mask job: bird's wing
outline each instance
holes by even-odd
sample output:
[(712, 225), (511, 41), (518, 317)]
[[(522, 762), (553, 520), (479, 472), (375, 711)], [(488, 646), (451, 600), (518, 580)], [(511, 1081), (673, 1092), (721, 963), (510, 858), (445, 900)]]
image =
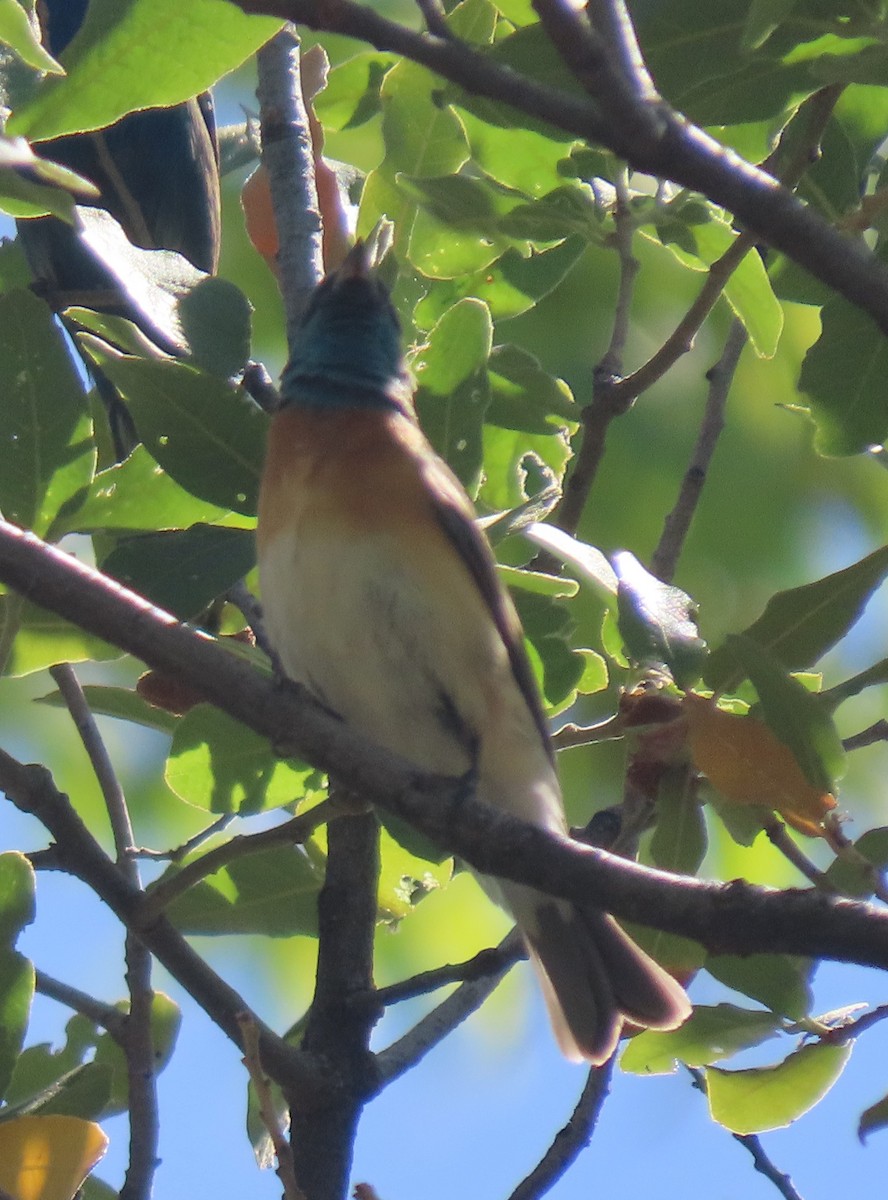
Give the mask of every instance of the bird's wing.
[(496, 572), (495, 561), (488, 542), (476, 524), (473, 510), (461, 484), (442, 460), (430, 456), (424, 460), (422, 469), (436, 518), (448, 538), (467, 567), (483, 598), (507, 651), (513, 675), (532, 715), (550, 759), (554, 762), (548, 727), (529, 659), (524, 648), (523, 633), (516, 611)]

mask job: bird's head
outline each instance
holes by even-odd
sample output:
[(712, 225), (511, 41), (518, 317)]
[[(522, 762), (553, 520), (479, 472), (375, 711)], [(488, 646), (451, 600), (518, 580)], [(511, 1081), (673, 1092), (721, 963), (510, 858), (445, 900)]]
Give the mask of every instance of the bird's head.
[(316, 289), (292, 345), (290, 357), (281, 380), (282, 403), (324, 407), (399, 407), (409, 381), (402, 350), (400, 325), (387, 290), (370, 266), (370, 252), (365, 242), (358, 242), (338, 270), (330, 274)]

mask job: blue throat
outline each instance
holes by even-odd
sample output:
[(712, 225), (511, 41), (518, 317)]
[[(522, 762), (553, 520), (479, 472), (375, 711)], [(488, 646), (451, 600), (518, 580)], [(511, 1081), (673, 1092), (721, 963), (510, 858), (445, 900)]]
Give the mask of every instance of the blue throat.
[(282, 403), (333, 409), (350, 408), (397, 408), (402, 406), (407, 380), (401, 349), (400, 329), (394, 311), (380, 285), (369, 279), (352, 279), (338, 284), (328, 281), (319, 288), (291, 349), (291, 356), (281, 380)]

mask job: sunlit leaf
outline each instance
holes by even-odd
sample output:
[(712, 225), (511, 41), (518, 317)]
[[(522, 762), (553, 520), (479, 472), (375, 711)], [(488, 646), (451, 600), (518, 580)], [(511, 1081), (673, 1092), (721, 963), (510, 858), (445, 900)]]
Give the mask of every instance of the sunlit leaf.
[(678, 684), (685, 685), (699, 678), (707, 652), (706, 642), (700, 637), (694, 618), (695, 606), (692, 600), (678, 588), (665, 584), (647, 571), (632, 554), (624, 551), (612, 556), (612, 562), (619, 580), (617, 600), (619, 628), (630, 657), (639, 663), (654, 663), (667, 666)]
[(823, 1042), (804, 1046), (774, 1066), (736, 1071), (711, 1068), (706, 1072), (708, 1100), (713, 1119), (737, 1134), (749, 1134), (785, 1127), (812, 1108), (823, 1098), (840, 1076), (851, 1054), (852, 1044), (838, 1045)]
[(728, 1004), (720, 1004), (714, 1007), (697, 1005), (689, 1019), (678, 1029), (667, 1033), (646, 1031), (632, 1039), (621, 1056), (620, 1065), (624, 1071), (640, 1074), (664, 1074), (674, 1072), (679, 1062), (691, 1066), (703, 1066), (730, 1056), (740, 1050), (758, 1045), (777, 1032), (780, 1021), (771, 1013), (750, 1011)]
[(108, 1139), (99, 1126), (76, 1117), (55, 1115), (51, 1116), (23, 1116), (0, 1125), (0, 1188), (17, 1200), (72, 1200), (85, 1177), (102, 1157), (107, 1149)]
[(763, 723), (753, 716), (741, 716), (721, 710), (711, 701), (690, 692), (684, 698), (690, 748), (694, 764), (726, 799), (736, 804), (759, 806), (779, 812), (793, 827), (809, 836), (822, 836), (822, 820), (836, 805), (835, 797), (807, 781), (793, 752)]

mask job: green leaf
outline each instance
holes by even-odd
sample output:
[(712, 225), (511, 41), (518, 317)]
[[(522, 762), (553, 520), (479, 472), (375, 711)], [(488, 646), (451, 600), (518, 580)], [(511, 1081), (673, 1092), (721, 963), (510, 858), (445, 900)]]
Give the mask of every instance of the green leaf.
[(531, 658), (537, 657), (541, 672), (540, 687), (549, 709), (558, 711), (568, 698), (572, 698), (586, 669), (586, 660), (571, 647), (570, 637), (573, 627), (572, 617), (564, 606), (551, 598), (521, 589), (514, 592), (513, 596), (526, 637), (533, 652)]
[(543, 434), (552, 433), (564, 426), (564, 420), (579, 421), (580, 412), (566, 384), (543, 369), (536, 358), (518, 346), (508, 344), (495, 347), (490, 356), (488, 372), (491, 400), (485, 418), (487, 422), (501, 427)]
[(866, 831), (853, 845), (853, 854), (846, 853), (837, 857), (830, 865), (826, 873), (828, 879), (842, 894), (857, 899), (867, 899), (873, 895), (882, 873), (888, 866), (888, 828), (881, 827)]
[(831, 717), (822, 701), (799, 681), (791, 676), (766, 650), (744, 635), (728, 635), (726, 645), (753, 684), (760, 701), (762, 718), (779, 740), (789, 747), (799, 764), (807, 780), (815, 787), (827, 792), (835, 791), (835, 782), (845, 771), (845, 752)]
[(252, 307), (240, 289), (228, 280), (208, 275), (179, 299), (178, 312), (180, 324), (195, 365), (225, 379), (242, 371), (250, 356)]
[[(181, 1009), (171, 998), (162, 992), (155, 992), (152, 997), (150, 1024), (151, 1028), (154, 1070), (159, 1074), (170, 1061), (181, 1024)], [(109, 1070), (111, 1074), (110, 1095), (102, 1115), (113, 1115), (127, 1110), (129, 1103), (128, 1067), (123, 1049), (108, 1033), (103, 1033), (97, 1038), (94, 1063)], [(123, 1013), (129, 1012), (129, 1002), (124, 1002), (115, 1006)]]
[(693, 616), (695, 609), (694, 602), (678, 588), (665, 584), (647, 571), (630, 552), (623, 551), (611, 557), (619, 581), (617, 600), (619, 628), (629, 654), (637, 663), (654, 663), (666, 665), (679, 686), (687, 686), (699, 678), (707, 652), (706, 643), (699, 635)]
[(287, 763), (275, 758), (266, 740), (210, 705), (202, 704), (189, 711), (177, 724), (165, 773), (165, 780), (175, 794), (188, 803), (215, 813), (235, 812), (244, 815), (301, 801), (309, 791), (318, 787), (320, 776), (314, 769), (291, 760)]
[(733, 1132), (740, 1134), (751, 1134), (787, 1126), (814, 1106), (823, 1098), (840, 1076), (852, 1052), (852, 1043), (841, 1045), (819, 1043), (804, 1046), (774, 1066), (738, 1071), (710, 1068), (707, 1072), (707, 1091), (712, 1118)]
[(75, 1077), (87, 1054), (94, 1047), (97, 1034), (97, 1026), (84, 1016), (77, 1014), (67, 1021), (65, 1045), (55, 1050), (48, 1042), (29, 1046), (18, 1056), (12, 1081), (5, 1096), (6, 1102), (1, 1114), (11, 1116), (28, 1111), (32, 1104), (42, 1105), (64, 1088), (66, 1080)]
[(517, 587), (533, 593), (559, 598), (570, 598), (578, 593), (579, 587), (576, 581), (526, 569), (498, 564), (497, 569), (502, 581), (509, 587)]
[(573, 184), (563, 184), (532, 203), (514, 205), (500, 222), (500, 228), (511, 237), (544, 243), (558, 241), (576, 235), (588, 242), (603, 244), (605, 235), (603, 218), (589, 184), (578, 182)]
[(96, 474), (79, 506), (68, 514), (56, 525), (62, 532), (129, 531), (141, 530), (156, 531), (185, 528), (202, 522), (211, 523), (215, 519), (226, 515), (227, 510), (199, 499), (188, 492), (172, 479), (140, 443), (124, 461)]
[(255, 566), (255, 539), (253, 531), (199, 524), (187, 529), (145, 534), (120, 539), (115, 547), (101, 563), (103, 572), (182, 620), (193, 618), (245, 576)]
[(726, 955), (710, 955), (705, 964), (708, 972), (723, 984), (766, 1005), (771, 1011), (798, 1022), (810, 1013), (812, 1001), (810, 982), (814, 967), (812, 960), (773, 954), (754, 954), (743, 958)]
[(4, 435), (0, 440), (0, 508), (7, 520), (45, 536), (62, 507), (90, 483), (95, 463), (95, 451), (84, 393), (62, 335), (49, 308), (29, 291), (15, 290), (0, 296), (0, 386), (4, 399)]
[(884, 1128), (888, 1125), (888, 1094), (875, 1104), (869, 1107), (861, 1114), (858, 1124), (858, 1137), (863, 1145), (869, 1134)]
[(696, 1005), (691, 1016), (679, 1029), (669, 1032), (646, 1031), (631, 1039), (620, 1059), (620, 1066), (625, 1071), (636, 1074), (665, 1074), (674, 1072), (678, 1063), (694, 1066), (704, 1066), (728, 1057), (741, 1050), (758, 1045), (776, 1033), (780, 1026), (779, 1019), (771, 1013), (750, 1011), (730, 1004), (720, 1004), (715, 1007)]
[(13, 677), (23, 676), (62, 662), (73, 663), (94, 660), (105, 660), (119, 658), (122, 652), (116, 647), (84, 632), (58, 615), (14, 596), (0, 596), (0, 642), (2, 642), (6, 626), (15, 630), (15, 638), (5, 673)]
[(824, 305), (821, 314), (821, 335), (805, 356), (799, 386), (809, 397), (811, 415), (816, 425), (815, 445), (820, 453), (828, 455), (847, 455), (860, 453), (875, 445), (880, 445), (888, 436), (888, 389), (883, 385), (888, 371), (888, 342), (867, 314), (837, 295)]
[(707, 848), (707, 832), (702, 807), (690, 783), (688, 768), (682, 763), (666, 770), (657, 791), (656, 824), (649, 848), (650, 863), (664, 870), (691, 875), (695, 875), (705, 856)]
[(492, 344), (492, 323), (486, 306), (479, 301), (466, 299), (460, 302), (442, 316), (412, 365), (419, 385), (416, 394), (416, 409), (425, 433), (438, 453), (447, 461), (470, 492), (475, 492), (480, 478), (482, 459), (481, 431), (489, 396), (487, 381), (487, 364)]
[(563, 184), (558, 164), (567, 156), (564, 141), (552, 139), (532, 130), (518, 128), (506, 129), (481, 120), (467, 110), (460, 109), (460, 116), (474, 160), (486, 175), (503, 185), (538, 199)]
[[(94, 714), (111, 717), (171, 735), (176, 727), (178, 717), (146, 701), (135, 691), (121, 687), (88, 684), (83, 686), (83, 691), (90, 709)], [(66, 702), (59, 691), (55, 691), (36, 698), (35, 702), (58, 708), (66, 708)]]
[(747, 50), (755, 50), (764, 43), (785, 17), (789, 15), (796, 4), (798, 0), (752, 0), (742, 33), (741, 46)]
[(11, 851), (0, 854), (0, 944), (11, 949), (23, 928), (34, 921), (35, 913), (35, 875), (29, 860), (21, 853)]
[[(112, 1071), (108, 1066), (94, 1062), (86, 1062), (74, 1068), (49, 1085), (41, 1094), (29, 1097), (24, 1107), (29, 1115), (61, 1115), (79, 1117), (86, 1120), (93, 1120), (107, 1114), (112, 1088)], [(18, 1081), (18, 1063), (14, 1080)]]
[(41, 141), (67, 133), (102, 128), (127, 112), (143, 108), (172, 105), (189, 99), (244, 62), (280, 28), (281, 21), (267, 17), (249, 16), (224, 0), (190, 0), (185, 6), (177, 0), (93, 0), (78, 35), (63, 55), (66, 77), (49, 79), (30, 102), (13, 116), (10, 130)]
[(325, 89), (315, 98), (314, 107), (318, 118), (327, 130), (353, 129), (362, 125), (381, 109), (380, 93), (382, 82), (387, 72), (398, 61), (393, 55), (369, 51), (365, 51), (334, 67), (329, 73)]
[(429, 179), (410, 178), (405, 175), (398, 175), (398, 186), (417, 207), (410, 229), (407, 251), (409, 262), (424, 276), (435, 279), (452, 279), (482, 270), (499, 257), (508, 246), (508, 239), (497, 230), (497, 192), (481, 181), (461, 176)]
[(455, 174), (467, 160), (469, 152), (461, 124), (451, 111), (437, 102), (437, 94), (441, 85), (436, 76), (418, 65), (404, 60), (389, 71), (383, 82), (381, 92), (383, 111), (382, 131), (386, 149), (385, 169), (392, 177), (399, 172), (416, 177), (431, 177)]
[(11, 47), (25, 63), (38, 70), (59, 74), (64, 70), (42, 45), (28, 17), (26, 10), (18, 0), (0, 0), (0, 41)]
[(34, 967), (30, 961), (14, 950), (3, 947), (0, 951), (0, 1097), (4, 1096), (11, 1079), (27, 1028), (34, 991)]
[(165, 911), (180, 931), (189, 935), (258, 934), (273, 936), (315, 935), (317, 931), (317, 897), (323, 881), (323, 871), (301, 847), (286, 846), (274, 848), (237, 860), (177, 898)]
[[(848, 567), (809, 584), (775, 594), (768, 602), (762, 615), (743, 632), (744, 636), (763, 648), (788, 670), (795, 671), (811, 666), (846, 634), (859, 618), (867, 602), (888, 573), (888, 547), (883, 547)], [(704, 676), (708, 685), (715, 690), (732, 690), (742, 679), (737, 658), (725, 647), (714, 651), (707, 662)]]
[(573, 236), (550, 249), (539, 251), (532, 248), (527, 257), (514, 247), (510, 247), (497, 259), (480, 270), (454, 278), (437, 280), (416, 307), (414, 319), (421, 328), (427, 328), (437, 320), (443, 312), (460, 298), (471, 296), (486, 302), (495, 320), (517, 316), (531, 309), (539, 300), (553, 291), (578, 260), (586, 247), (585, 239)]
[(146, 361), (118, 354), (87, 335), (80, 341), (120, 391), (128, 403), (140, 435), (150, 453), (171, 477), (194, 496), (233, 511), (255, 515), (267, 423), (260, 411), (250, 406), (242, 394), (222, 380), (177, 361)]

